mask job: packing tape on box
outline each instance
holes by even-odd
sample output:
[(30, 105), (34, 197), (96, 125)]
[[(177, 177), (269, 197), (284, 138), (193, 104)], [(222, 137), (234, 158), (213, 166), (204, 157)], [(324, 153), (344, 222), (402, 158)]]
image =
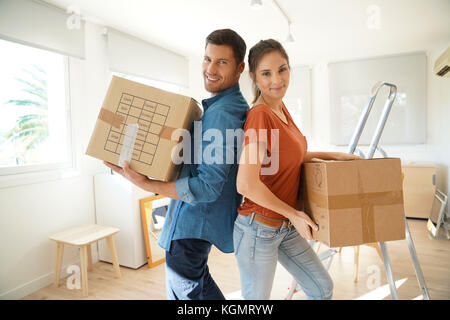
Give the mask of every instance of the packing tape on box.
[(338, 209), (342, 209), (361, 208), (362, 228), (362, 234), (364, 243), (375, 242), (374, 217), (374, 206), (381, 206), (401, 204), (403, 203), (403, 191), (390, 191), (384, 192), (364, 193), (329, 196), (312, 191), (307, 192), (307, 199), (320, 207), (333, 210)]
[(99, 113), (98, 118), (99, 119), (117, 128), (120, 128), (121, 124), (125, 121), (125, 117), (117, 114), (107, 109), (103, 108), (101, 108)]
[(375, 225), (374, 206), (374, 202), (376, 203), (380, 198), (377, 199), (376, 195), (372, 196), (372, 198), (376, 198), (372, 202), (370, 197), (365, 195), (364, 191), (362, 178), (361, 173), (358, 167), (357, 173), (358, 183), (358, 195), (361, 208), (361, 227), (363, 243), (375, 242)]
[(137, 124), (128, 124), (126, 130), (123, 143), (120, 154), (119, 159), (118, 165), (123, 168), (123, 161), (127, 161), (130, 162), (132, 157), (133, 152), (138, 130), (140, 126), (136, 123)]
[[(173, 127), (167, 126), (163, 126), (161, 130), (158, 135), (158, 137), (164, 139), (172, 141), (172, 136), (173, 132), (177, 130), (178, 129)], [(181, 139), (181, 135), (178, 139), (178, 143)], [(175, 141), (174, 139), (173, 141)]]

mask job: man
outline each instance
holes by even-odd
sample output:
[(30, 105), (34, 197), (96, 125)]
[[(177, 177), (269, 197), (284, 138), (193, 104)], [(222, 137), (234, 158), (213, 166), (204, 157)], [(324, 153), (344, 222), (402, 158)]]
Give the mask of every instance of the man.
[[(191, 128), (191, 154), (195, 161), (191, 164), (184, 164), (176, 182), (164, 182), (152, 180), (130, 169), (126, 162), (123, 169), (110, 163), (104, 163), (109, 167), (145, 190), (172, 198), (160, 238), (159, 245), (166, 250), (166, 291), (169, 299), (225, 299), (209, 272), (207, 261), (212, 244), (225, 253), (233, 253), (233, 226), (242, 197), (236, 190), (236, 178), (238, 166), (238, 155), (239, 143), (227, 144), (227, 130), (242, 129), (245, 121), (245, 115), (249, 108), (247, 103), (241, 94), (238, 81), (245, 66), (244, 61), (246, 45), (243, 39), (235, 32), (229, 29), (213, 31), (206, 39), (205, 53), (202, 68), (205, 89), (211, 93), (211, 97), (202, 101), (204, 111), (201, 121), (201, 129), (197, 123)], [(218, 141), (222, 141), (223, 155), (235, 154), (231, 164), (223, 157), (222, 161), (202, 161), (202, 150), (213, 144), (217, 145)], [(203, 137), (209, 130), (221, 134), (223, 140)], [(201, 145), (200, 149), (194, 149), (195, 145)], [(195, 132), (194, 128), (202, 132)]]

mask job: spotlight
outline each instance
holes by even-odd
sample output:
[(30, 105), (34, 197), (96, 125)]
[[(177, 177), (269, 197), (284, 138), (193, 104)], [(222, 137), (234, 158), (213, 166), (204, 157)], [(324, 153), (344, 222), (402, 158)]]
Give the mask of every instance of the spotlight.
[(291, 23), (289, 23), (289, 32), (287, 37), (285, 41), (285, 42), (290, 43), (294, 42), (294, 40), (293, 36), (291, 32)]
[(262, 1), (260, 0), (251, 0), (251, 4), (250, 4), (252, 9), (257, 10), (261, 9), (262, 7)]

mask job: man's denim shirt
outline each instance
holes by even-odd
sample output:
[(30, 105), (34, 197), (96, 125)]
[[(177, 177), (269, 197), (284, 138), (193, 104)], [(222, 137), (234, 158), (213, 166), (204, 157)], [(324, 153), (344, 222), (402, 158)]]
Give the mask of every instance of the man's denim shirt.
[[(234, 252), (232, 238), (234, 222), (237, 215), (237, 209), (243, 198), (236, 191), (236, 179), (238, 167), (238, 151), (241, 147), (242, 140), (234, 138), (232, 145), (226, 145), (227, 129), (229, 134), (233, 134), (236, 129), (242, 130), (249, 107), (240, 90), (239, 83), (202, 102), (204, 112), (200, 123), (195, 121), (191, 128), (191, 164), (183, 164), (179, 177), (176, 183), (176, 190), (181, 200), (171, 200), (166, 216), (164, 226), (158, 244), (168, 252), (172, 240), (193, 238), (206, 240), (213, 244), (220, 250), (226, 253)], [(201, 122), (201, 135), (198, 129), (194, 134), (194, 127), (198, 128)], [(211, 156), (207, 159), (210, 154), (214, 160), (220, 158), (223, 160), (211, 162)], [(231, 157), (232, 161), (226, 161), (226, 154)], [(222, 140), (216, 137), (221, 134)]]

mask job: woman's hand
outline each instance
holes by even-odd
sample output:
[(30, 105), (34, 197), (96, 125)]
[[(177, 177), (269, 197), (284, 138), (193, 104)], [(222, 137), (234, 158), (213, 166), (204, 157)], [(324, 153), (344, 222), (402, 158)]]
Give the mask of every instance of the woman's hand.
[(296, 211), (296, 212), (293, 216), (289, 217), (290, 222), (292, 223), (299, 234), (304, 238), (308, 240), (313, 240), (312, 234), (310, 228), (313, 228), (316, 232), (318, 229), (318, 227), (306, 213), (302, 211)]
[(103, 161), (104, 164), (108, 167), (114, 171), (118, 173), (130, 181), (134, 184), (138, 186), (142, 186), (143, 183), (148, 179), (146, 176), (139, 173), (130, 168), (128, 161), (124, 161), (124, 167), (122, 168), (109, 162)]
[(363, 158), (357, 155), (345, 153), (339, 152), (333, 152), (334, 159), (333, 160), (343, 161), (352, 160), (362, 160)]
[(307, 152), (306, 156), (305, 154), (304, 162), (309, 162), (314, 160), (312, 159), (331, 160), (345, 161), (350, 160), (362, 160), (363, 158), (357, 155), (339, 152)]

